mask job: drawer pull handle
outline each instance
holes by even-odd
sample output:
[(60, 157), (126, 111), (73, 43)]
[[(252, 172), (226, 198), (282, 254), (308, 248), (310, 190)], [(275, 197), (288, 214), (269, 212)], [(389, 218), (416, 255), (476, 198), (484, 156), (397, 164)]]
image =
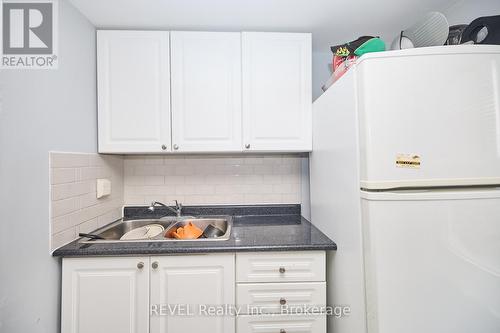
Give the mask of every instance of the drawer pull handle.
[(286, 330), (284, 329), (280, 329), (280, 333), (286, 333)]
[(286, 270), (285, 269), (284, 267), (280, 267), (279, 269), (279, 273), (284, 274)]
[(279, 302), (280, 302), (281, 305), (285, 305), (287, 303), (286, 299), (282, 298), (281, 298)]

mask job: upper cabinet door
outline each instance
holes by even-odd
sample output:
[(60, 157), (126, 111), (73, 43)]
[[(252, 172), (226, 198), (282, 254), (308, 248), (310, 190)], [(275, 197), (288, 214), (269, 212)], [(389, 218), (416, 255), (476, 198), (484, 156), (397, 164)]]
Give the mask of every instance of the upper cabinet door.
[(97, 36), (98, 109), (99, 153), (142, 153), (170, 151), (170, 94), (169, 51), (169, 32), (149, 31), (98, 31)]
[(311, 35), (303, 33), (269, 33), (243, 32), (242, 37), (243, 93), (243, 119), (244, 143), (245, 151), (312, 151), (312, 124), (311, 120), (312, 100), (311, 73)]
[(174, 151), (195, 152), (241, 151), (241, 33), (204, 32), (171, 32), (171, 81), (172, 103), (172, 144)]

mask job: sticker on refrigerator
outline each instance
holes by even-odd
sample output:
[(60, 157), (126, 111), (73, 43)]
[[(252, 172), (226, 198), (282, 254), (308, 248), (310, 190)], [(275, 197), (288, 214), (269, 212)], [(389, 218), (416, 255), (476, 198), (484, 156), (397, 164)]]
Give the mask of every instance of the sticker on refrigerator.
[(402, 168), (406, 168), (419, 169), (421, 165), (421, 158), (419, 155), (411, 154), (398, 154), (396, 157), (396, 166)]

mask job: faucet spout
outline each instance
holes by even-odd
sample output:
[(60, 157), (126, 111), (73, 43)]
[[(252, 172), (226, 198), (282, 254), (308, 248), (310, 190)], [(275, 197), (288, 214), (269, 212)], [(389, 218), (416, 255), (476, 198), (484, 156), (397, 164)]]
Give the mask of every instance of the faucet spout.
[(177, 217), (181, 217), (182, 213), (182, 204), (175, 200), (175, 208), (168, 206), (162, 203), (154, 200), (148, 208), (150, 211), (154, 212), (156, 206), (161, 206), (166, 208), (175, 213)]

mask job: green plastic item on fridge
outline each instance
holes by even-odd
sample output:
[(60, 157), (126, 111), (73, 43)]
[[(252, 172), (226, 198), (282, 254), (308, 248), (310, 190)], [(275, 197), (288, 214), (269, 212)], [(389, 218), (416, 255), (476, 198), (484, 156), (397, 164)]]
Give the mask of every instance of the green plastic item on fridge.
[(364, 54), (368, 53), (385, 51), (386, 49), (385, 43), (379, 38), (371, 38), (358, 47), (353, 53), (357, 56), (361, 56)]

